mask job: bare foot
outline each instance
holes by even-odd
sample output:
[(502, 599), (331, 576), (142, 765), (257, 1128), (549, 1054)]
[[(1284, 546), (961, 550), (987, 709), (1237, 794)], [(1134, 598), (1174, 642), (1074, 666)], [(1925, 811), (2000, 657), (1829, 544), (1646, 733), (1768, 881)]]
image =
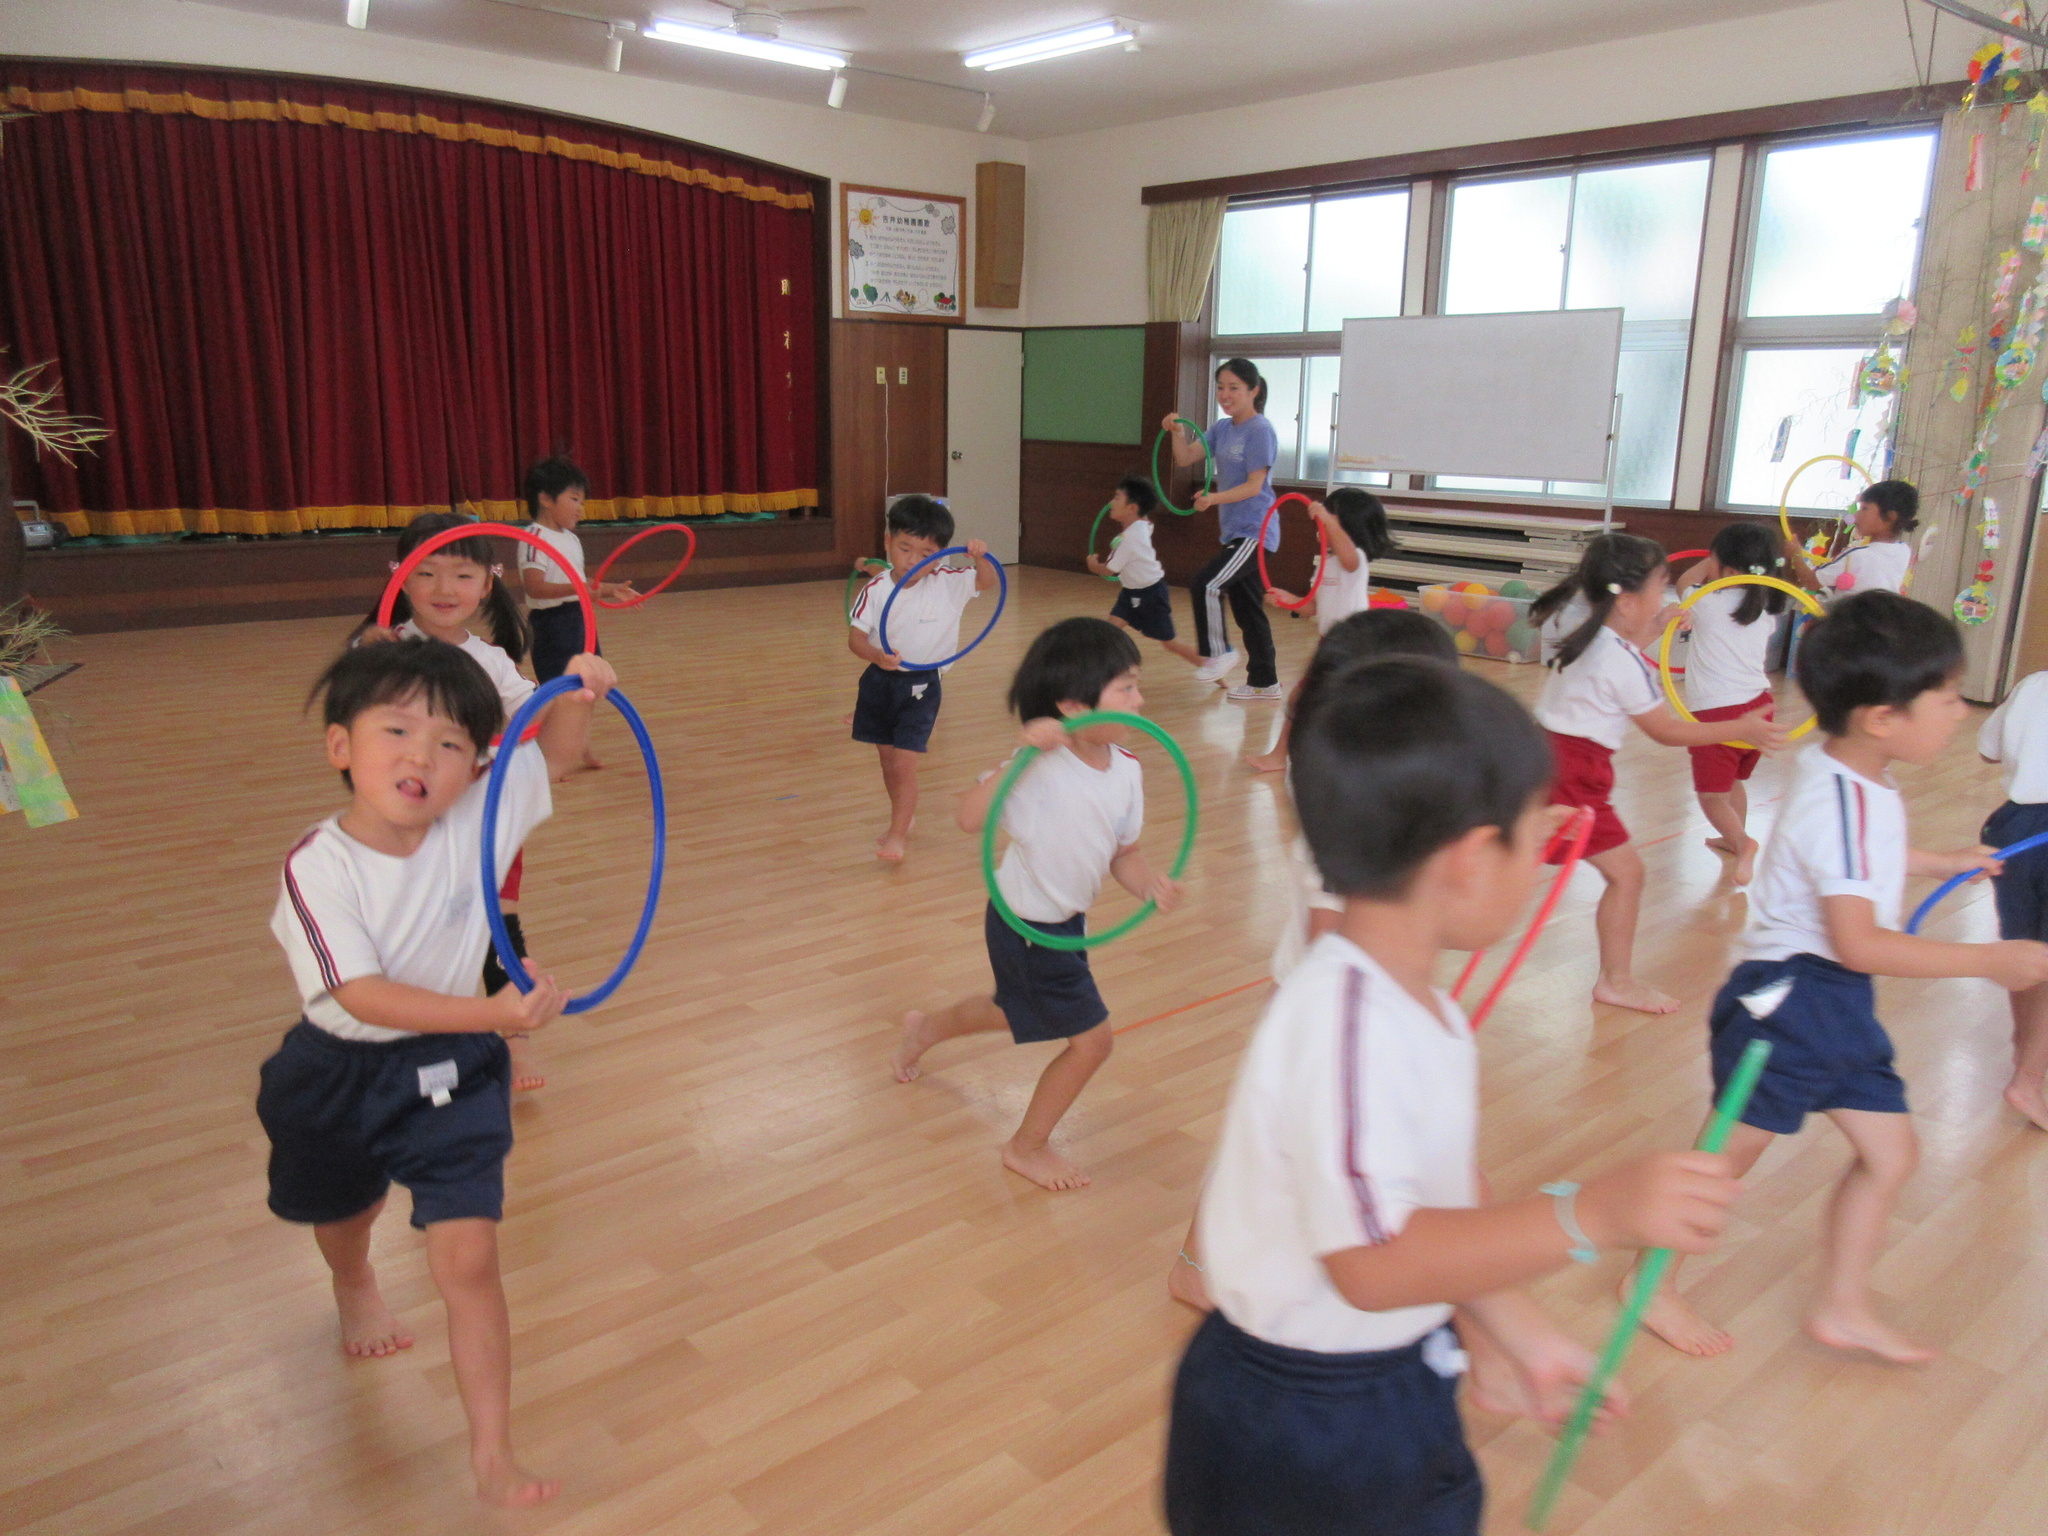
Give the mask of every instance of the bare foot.
[[(1666, 1343), (1686, 1354), (1702, 1358), (1711, 1358), (1730, 1352), (1735, 1342), (1730, 1334), (1706, 1321), (1668, 1282), (1658, 1288), (1642, 1318), (1642, 1326)], [(1632, 1272), (1622, 1283), (1621, 1293), (1624, 1303), (1632, 1291), (1634, 1279)]]
[(2037, 1127), (2048, 1131), (2048, 1098), (2044, 1098), (2043, 1087), (2041, 1080), (2027, 1081), (2016, 1075), (2009, 1083), (2004, 1091), (2005, 1102), (2012, 1108), (2028, 1118)]
[(515, 1092), (529, 1092), (545, 1087), (547, 1079), (538, 1069), (531, 1043), (525, 1035), (507, 1036), (512, 1074), (512, 1087)]
[(1004, 1167), (1051, 1191), (1063, 1191), (1086, 1187), (1092, 1182), (1078, 1166), (1055, 1153), (1047, 1146), (1030, 1151), (1019, 1151), (1013, 1142), (1005, 1144), (1001, 1157)]
[(1738, 887), (1747, 886), (1753, 878), (1759, 847), (1757, 840), (1745, 837), (1743, 851), (1734, 860), (1730, 873), (1731, 882)]
[(1287, 765), (1287, 758), (1285, 754), (1273, 752), (1246, 756), (1247, 765), (1256, 771), (1266, 773), (1283, 771)]
[(350, 1356), (368, 1358), (387, 1356), (412, 1346), (415, 1340), (398, 1321), (385, 1303), (373, 1277), (358, 1285), (346, 1285), (338, 1278), (334, 1280), (333, 1289), (339, 1313), (344, 1353)]
[(1839, 1349), (1868, 1352), (1891, 1363), (1903, 1365), (1924, 1365), (1936, 1359), (1938, 1352), (1898, 1332), (1869, 1312), (1835, 1311), (1821, 1310), (1809, 1317), (1806, 1326), (1809, 1335), (1822, 1344)]
[(1663, 992), (1631, 978), (1619, 983), (1610, 982), (1603, 978), (1594, 986), (1593, 997), (1596, 1002), (1622, 1007), (1651, 1014), (1670, 1014), (1679, 1008), (1678, 1000)]
[(531, 1507), (553, 1498), (561, 1488), (560, 1480), (537, 1478), (521, 1469), (507, 1452), (490, 1458), (473, 1460), (478, 1500), (499, 1507)]
[(922, 1011), (911, 1011), (905, 1014), (900, 1043), (892, 1057), (892, 1070), (897, 1082), (908, 1083), (920, 1076), (919, 1060), (935, 1041), (930, 1038), (928, 1016)]
[(907, 835), (892, 833), (885, 834), (877, 840), (876, 856), (881, 862), (900, 863), (907, 856)]
[(1202, 1314), (1213, 1310), (1214, 1305), (1207, 1292), (1203, 1274), (1177, 1255), (1169, 1272), (1166, 1285), (1171, 1298)]

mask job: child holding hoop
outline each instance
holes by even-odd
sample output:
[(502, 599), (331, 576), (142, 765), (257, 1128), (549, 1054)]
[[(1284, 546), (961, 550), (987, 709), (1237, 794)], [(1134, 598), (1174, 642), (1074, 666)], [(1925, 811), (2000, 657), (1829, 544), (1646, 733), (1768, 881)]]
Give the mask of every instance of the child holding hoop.
[[(1979, 838), (1995, 850), (2048, 830), (2048, 670), (2024, 677), (1980, 728), (1977, 743), (1982, 760), (2002, 764), (2005, 800), (1985, 822)], [(2042, 1129), (2048, 1130), (2048, 1096), (2044, 1096), (2044, 1077), (2048, 1077), (2048, 984), (2012, 993), (2014, 1071), (2004, 1092), (2006, 1103)], [(1993, 878), (2001, 938), (2048, 939), (2048, 849), (2037, 848), (2015, 858)]]
[[(563, 674), (572, 656), (602, 653), (596, 645), (587, 647), (575, 588), (542, 553), (522, 544), (517, 555), (519, 577), (526, 597), (533, 639), (532, 658), (536, 682), (545, 683)], [(525, 474), (522, 489), (533, 531), (548, 543), (581, 577), (586, 574), (583, 547), (575, 530), (581, 518), (590, 483), (584, 472), (566, 457), (556, 456), (532, 465)], [(641, 596), (631, 583), (605, 583), (593, 590), (595, 599), (618, 604)], [(601, 769), (602, 763), (586, 751), (581, 768)]]
[(1160, 642), (1165, 650), (1194, 666), (1202, 665), (1200, 653), (1176, 639), (1170, 586), (1153, 544), (1157, 493), (1147, 480), (1133, 476), (1120, 480), (1108, 505), (1108, 516), (1121, 530), (1107, 559), (1089, 551), (1086, 564), (1093, 574), (1116, 577), (1121, 587), (1109, 617), (1112, 623)]
[(1594, 1001), (1655, 1014), (1675, 1012), (1679, 1001), (1634, 977), (1632, 952), (1645, 868), (1611, 802), (1614, 780), (1613, 758), (1631, 723), (1660, 745), (1692, 747), (1740, 739), (1775, 752), (1786, 739), (1766, 710), (1754, 709), (1732, 720), (1686, 723), (1663, 699), (1656, 668), (1641, 651), (1658, 634), (1667, 596), (1667, 567), (1662, 548), (1646, 538), (1610, 532), (1589, 541), (1576, 572), (1535, 600), (1529, 618), (1538, 625), (1579, 596), (1588, 606), (1588, 616), (1560, 642), (1533, 714), (1548, 736), (1558, 771), (1551, 791), (1553, 803), (1592, 809), (1595, 821), (1584, 855), (1607, 883), (1595, 914), (1600, 966)]
[[(1127, 729), (1111, 723), (1067, 731), (1060, 720), (1099, 710), (1135, 713), (1143, 706), (1138, 680), (1140, 654), (1129, 634), (1101, 618), (1075, 617), (1054, 625), (1036, 638), (1014, 677), (1008, 703), (1023, 724), (1019, 742), (1043, 754), (1026, 768), (1003, 807), (1002, 826), (1011, 842), (995, 878), (1007, 904), (1027, 924), (1055, 935), (1080, 936), (1105, 877), (1164, 912), (1178, 906), (1180, 886), (1153, 869), (1139, 845), (1145, 805), (1139, 760), (1120, 745)], [(1043, 1071), (1022, 1121), (1000, 1156), (1005, 1167), (1051, 1191), (1086, 1187), (1088, 1175), (1048, 1145), (1053, 1130), (1112, 1050), (1109, 1012), (1095, 985), (1085, 950), (1054, 949), (1029, 942), (1011, 928), (990, 901), (983, 928), (995, 984), (994, 995), (977, 995), (935, 1012), (908, 1012), (891, 1066), (899, 1083), (915, 1080), (923, 1054), (944, 1039), (1007, 1028), (1017, 1044), (1064, 1041), (1064, 1048)], [(981, 833), (1002, 777), (1000, 768), (989, 770), (962, 798), (955, 818), (962, 831)]]
[[(1782, 590), (1751, 584), (1709, 593), (1688, 610), (1690, 643), (1684, 678), (1685, 702), (1698, 721), (1735, 719), (1755, 710), (1773, 718), (1774, 700), (1765, 661), (1777, 625), (1760, 621), (1783, 614), (1789, 599)], [(1706, 847), (1731, 859), (1731, 882), (1739, 888), (1750, 884), (1760, 844), (1746, 833), (1746, 784), (1761, 757), (1760, 751), (1723, 742), (1689, 747), (1696, 799), (1718, 835), (1706, 839)], [(1784, 564), (1775, 539), (1758, 523), (1732, 523), (1715, 534), (1708, 557), (1689, 566), (1674, 585), (1680, 596), (1701, 584), (1736, 575), (1769, 575)]]
[(1783, 551), (1790, 568), (1790, 580), (1829, 599), (1855, 591), (1878, 589), (1901, 592), (1912, 565), (1912, 550), (1907, 538), (1917, 524), (1920, 498), (1916, 487), (1902, 479), (1874, 482), (1858, 498), (1853, 528), (1863, 541), (1815, 569), (1796, 541), (1787, 541)]
[[(849, 616), (848, 649), (867, 664), (859, 680), (851, 739), (876, 746), (892, 816), (886, 831), (876, 839), (876, 858), (894, 864), (905, 858), (918, 800), (918, 758), (925, 753), (940, 709), (942, 668), (934, 666), (958, 652), (960, 620), (967, 604), (999, 582), (982, 540), (967, 542), (972, 567), (929, 566), (906, 583), (910, 571), (948, 546), (956, 526), (949, 510), (929, 495), (902, 496), (887, 512), (885, 546), (890, 566), (863, 587)], [(881, 650), (877, 628), (887, 607), (892, 651)], [(891, 608), (890, 596), (902, 587)]]

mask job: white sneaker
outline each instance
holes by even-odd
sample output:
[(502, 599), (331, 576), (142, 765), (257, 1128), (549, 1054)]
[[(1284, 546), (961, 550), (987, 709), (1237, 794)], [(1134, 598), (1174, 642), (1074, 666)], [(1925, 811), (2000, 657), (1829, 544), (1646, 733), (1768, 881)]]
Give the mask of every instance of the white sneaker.
[(1221, 655), (1207, 660), (1195, 669), (1196, 680), (1208, 683), (1217, 682), (1242, 660), (1241, 653), (1234, 649), (1228, 649)]
[(1255, 687), (1248, 684), (1240, 684), (1229, 689), (1227, 695), (1229, 699), (1241, 701), (1282, 700), (1285, 696), (1285, 689), (1281, 684), (1277, 683), (1262, 687)]

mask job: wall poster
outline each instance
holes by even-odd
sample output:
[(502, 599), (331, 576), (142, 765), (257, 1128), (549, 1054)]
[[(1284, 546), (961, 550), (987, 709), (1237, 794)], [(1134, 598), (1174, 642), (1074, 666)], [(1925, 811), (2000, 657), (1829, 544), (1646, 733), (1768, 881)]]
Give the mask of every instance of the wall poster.
[(967, 211), (965, 197), (891, 189), (842, 185), (840, 189), (841, 235), (841, 299), (845, 316), (960, 323), (963, 319), (964, 258)]

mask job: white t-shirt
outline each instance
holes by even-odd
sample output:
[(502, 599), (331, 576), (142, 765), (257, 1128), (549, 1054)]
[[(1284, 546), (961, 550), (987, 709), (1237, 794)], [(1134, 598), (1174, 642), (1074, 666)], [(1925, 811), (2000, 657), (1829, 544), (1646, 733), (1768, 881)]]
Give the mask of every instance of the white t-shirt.
[(1105, 562), (1110, 572), (1117, 575), (1124, 589), (1139, 590), (1156, 585), (1165, 579), (1164, 569), (1155, 552), (1153, 540), (1154, 528), (1150, 519), (1140, 516), (1123, 530)]
[(1241, 1061), (1198, 1212), (1197, 1235), (1210, 1297), (1233, 1324), (1268, 1342), (1327, 1354), (1406, 1347), (1450, 1319), (1451, 1305), (1434, 1303), (1380, 1312), (1363, 1312), (1345, 1301), (1320, 1261), (1331, 1253), (1388, 1242), (1401, 1232), (1413, 1211), (1476, 1206), (1477, 1054), (1470, 1030), (1457, 1004), (1438, 992), (1439, 1019), (1414, 1000), (1366, 953), (1338, 934), (1323, 935), (1269, 1003)]
[[(503, 649), (473, 634), (466, 633), (460, 649), (478, 663), (497, 689), (508, 720), (535, 690), (536, 684), (519, 672), (517, 666)], [(427, 638), (414, 622), (409, 619), (396, 630), (401, 638)]]
[(1284, 981), (1300, 963), (1309, 948), (1308, 925), (1311, 912), (1318, 910), (1343, 912), (1344, 900), (1327, 889), (1305, 837), (1297, 833), (1289, 846), (1289, 912), (1270, 961), (1271, 976), (1276, 983)]
[(1839, 895), (1861, 896), (1874, 903), (1877, 923), (1893, 930), (1899, 926), (1908, 851), (1906, 819), (1902, 796), (1895, 786), (1866, 778), (1837, 761), (1818, 743), (1799, 754), (1792, 784), (1767, 843), (1748, 897), (1749, 917), (1742, 941), (1743, 959), (1774, 960), (1805, 952), (1840, 962), (1828, 940), (1821, 899)]
[(1766, 654), (1777, 626), (1777, 616), (1765, 611), (1749, 624), (1738, 624), (1732, 615), (1753, 588), (1738, 587), (1706, 594), (1693, 605), (1689, 652), (1685, 663), (1684, 694), (1688, 707), (1695, 711), (1720, 708), (1746, 703), (1768, 690), (1770, 683), (1765, 667)]
[(1366, 610), (1370, 605), (1370, 564), (1361, 550), (1356, 571), (1347, 571), (1333, 553), (1322, 561), (1323, 573), (1316, 600), (1316, 616), (1319, 634), (1327, 634), (1332, 627), (1353, 614)]
[[(586, 574), (582, 545), (576, 531), (556, 529), (535, 521), (524, 526), (537, 535), (564, 557), (580, 576)], [(556, 584), (566, 584), (567, 578), (558, 564), (522, 541), (518, 546), (518, 567), (523, 587), (523, 573), (528, 568), (538, 569), (544, 580)], [(529, 611), (550, 608), (578, 600), (572, 594), (566, 597), (552, 598), (526, 598)]]
[(996, 874), (997, 885), (1013, 911), (1028, 921), (1059, 923), (1091, 907), (1117, 853), (1139, 841), (1144, 811), (1142, 768), (1137, 757), (1119, 747), (1111, 747), (1109, 768), (1098, 771), (1065, 747), (1039, 756), (1025, 770), (1003, 805), (1002, 829), (1012, 839)]
[(1861, 544), (1817, 568), (1815, 574), (1824, 593), (1845, 597), (1853, 592), (1879, 588), (1896, 592), (1901, 591), (1912, 562), (1912, 548), (1905, 539)]
[(2002, 764), (2004, 789), (2008, 800), (2030, 804), (2048, 802), (2048, 672), (2035, 672), (2020, 681), (1979, 730), (1978, 745), (1979, 755)]
[[(901, 658), (906, 668), (925, 668), (954, 655), (960, 648), (960, 619), (966, 607), (978, 594), (974, 569), (933, 565), (889, 607), (888, 648)], [(863, 588), (853, 607), (850, 624), (881, 644), (877, 632), (882, 612), (896, 583), (892, 570), (880, 573)]]
[(1618, 749), (1634, 716), (1655, 710), (1663, 699), (1656, 665), (1614, 630), (1604, 625), (1573, 664), (1550, 671), (1533, 712), (1539, 724), (1556, 734), (1582, 737), (1612, 749)]
[[(331, 995), (348, 981), (372, 975), (449, 996), (476, 996), (490, 937), (481, 897), (481, 828), (487, 781), (480, 775), (407, 858), (377, 852), (349, 836), (332, 816), (307, 832), (286, 858), (271, 927), (290, 963), (308, 1021), (341, 1038), (378, 1042), (406, 1039), (411, 1034), (357, 1021)], [(532, 830), (552, 813), (547, 764), (537, 744), (519, 747), (506, 774), (497, 827), (497, 864), (501, 876)]]

